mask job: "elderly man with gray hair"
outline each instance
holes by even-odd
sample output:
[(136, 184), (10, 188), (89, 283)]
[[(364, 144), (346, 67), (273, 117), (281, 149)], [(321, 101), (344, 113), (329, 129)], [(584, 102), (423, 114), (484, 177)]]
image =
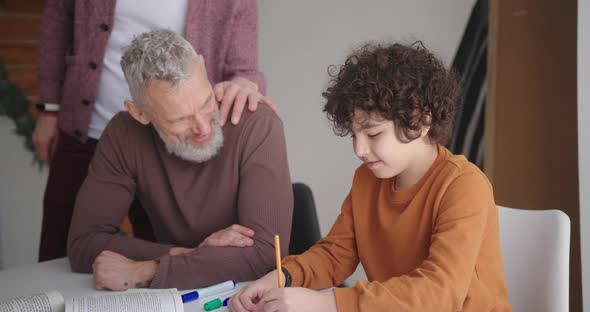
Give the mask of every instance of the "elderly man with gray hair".
[[(241, 281), (256, 279), (266, 273), (274, 261), (273, 234), (280, 233), (282, 252), (286, 254), (290, 232), (293, 202), (282, 123), (277, 115), (264, 105), (254, 113), (245, 111), (239, 125), (221, 128), (217, 103), (206, 74), (204, 61), (186, 40), (171, 31), (159, 30), (142, 34), (134, 39), (123, 55), (121, 65), (133, 99), (125, 102), (126, 112), (119, 113), (110, 121), (99, 142), (87, 176), (78, 194), (68, 240), (68, 254), (72, 269), (77, 272), (93, 272), (95, 287), (101, 289), (122, 290), (134, 287), (175, 288), (184, 289), (201, 287), (230, 279)], [(119, 226), (135, 196), (139, 198), (151, 221), (157, 243), (120, 235)], [(257, 101), (266, 101), (261, 95), (254, 95)]]

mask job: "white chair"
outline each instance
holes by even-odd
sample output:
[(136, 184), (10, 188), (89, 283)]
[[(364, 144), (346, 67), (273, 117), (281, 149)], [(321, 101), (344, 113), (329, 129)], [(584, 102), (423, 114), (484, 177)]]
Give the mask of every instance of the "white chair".
[(510, 303), (514, 312), (527, 311), (541, 312), (546, 311), (556, 312), (563, 311), (569, 311), (569, 264), (570, 242), (570, 220), (566, 214), (558, 210), (521, 210), (498, 206), (499, 212), (500, 239), (503, 262)]

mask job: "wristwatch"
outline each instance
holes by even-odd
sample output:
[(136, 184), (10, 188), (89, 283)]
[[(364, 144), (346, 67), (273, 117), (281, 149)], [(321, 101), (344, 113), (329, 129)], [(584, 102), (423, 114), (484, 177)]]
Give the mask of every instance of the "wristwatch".
[[(284, 287), (290, 287), (292, 283), (292, 278), (290, 273), (289, 272), (285, 267), (281, 267), (281, 270), (285, 276), (285, 283)], [(275, 270), (276, 270), (276, 266), (272, 266), (268, 271), (267, 274)]]
[(36, 109), (41, 112), (57, 112), (61, 109), (59, 104), (49, 103), (38, 102), (40, 103), (36, 103)]
[(289, 272), (285, 267), (281, 267), (281, 269), (283, 273), (285, 276), (285, 287), (290, 287), (292, 282), (292, 278), (290, 273)]

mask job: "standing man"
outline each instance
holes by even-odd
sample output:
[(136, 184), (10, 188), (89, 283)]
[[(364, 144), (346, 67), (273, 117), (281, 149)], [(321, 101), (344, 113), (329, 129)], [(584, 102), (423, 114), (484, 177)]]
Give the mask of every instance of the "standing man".
[[(220, 115), (223, 126), (233, 103), (232, 123), (237, 124), (245, 105), (254, 111), (265, 90), (265, 80), (258, 69), (257, 52), (257, 0), (143, 0), (139, 2), (131, 0), (80, 1), (68, 0), (48, 0), (41, 21), (39, 65), (40, 101), (47, 110), (39, 116), (33, 139), (39, 158), (51, 165), (44, 198), (43, 219), (39, 260), (44, 261), (66, 256), (66, 241), (76, 194), (87, 173), (88, 166), (105, 126), (116, 113), (124, 109), (123, 101), (131, 98), (119, 64), (123, 48), (135, 35), (154, 29), (169, 29), (186, 38), (203, 57), (207, 65), (207, 74), (214, 87), (215, 99), (221, 103)], [(136, 234), (142, 237), (150, 237), (151, 225), (141, 221), (134, 223)], [(132, 215), (142, 215), (141, 207), (133, 205)]]
[[(282, 124), (278, 116), (267, 107), (261, 107), (257, 113), (245, 112), (238, 126), (220, 128), (218, 104), (206, 73), (204, 59), (196, 54), (189, 42), (170, 31), (160, 30), (142, 34), (125, 50), (121, 63), (133, 100), (124, 102), (128, 112), (118, 113), (109, 123), (101, 137), (87, 177), (78, 193), (68, 241), (68, 254), (72, 268), (76, 272), (93, 272), (97, 289), (123, 290), (131, 287), (150, 286), (154, 288), (197, 288), (230, 279), (241, 281), (251, 280), (262, 276), (274, 262), (273, 235), (278, 233), (282, 239), (283, 253), (287, 251), (292, 217), (293, 199)], [(118, 227), (134, 197), (138, 197), (153, 225), (156, 243), (120, 235)]]

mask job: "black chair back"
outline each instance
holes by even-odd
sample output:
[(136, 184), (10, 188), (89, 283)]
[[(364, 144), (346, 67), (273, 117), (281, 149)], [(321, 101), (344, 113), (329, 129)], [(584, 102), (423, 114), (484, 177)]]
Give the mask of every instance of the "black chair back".
[(320, 229), (312, 191), (308, 186), (302, 183), (294, 183), (293, 187), (294, 205), (289, 253), (291, 255), (301, 254), (317, 242), (321, 237)]

